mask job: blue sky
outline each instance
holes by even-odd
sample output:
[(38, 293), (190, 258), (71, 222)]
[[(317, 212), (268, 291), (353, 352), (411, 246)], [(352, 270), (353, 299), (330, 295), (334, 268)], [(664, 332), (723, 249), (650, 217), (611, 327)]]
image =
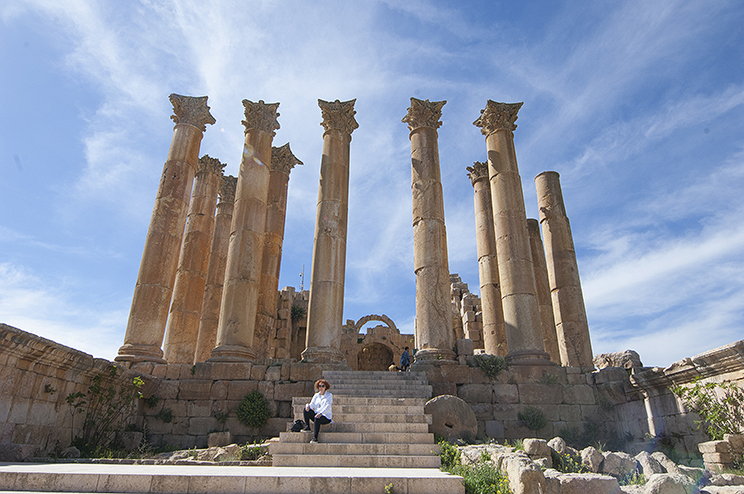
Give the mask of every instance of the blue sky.
[(309, 283), (322, 138), (318, 100), (355, 99), (359, 128), (352, 134), (348, 248), (344, 320), (385, 313), (405, 332), (412, 332), (415, 313), (408, 130), (401, 121), (412, 97), (445, 101), (439, 140), (451, 272), (458, 273), (476, 294), (478, 287), (472, 188), (465, 167), (485, 159), (485, 141), (473, 123), (488, 100), (523, 103), (514, 137), (528, 217), (538, 217), (533, 177), (544, 170), (559, 171), (576, 247), (595, 353), (635, 349), (646, 365), (660, 366), (744, 338), (744, 201), (744, 5), (736, 1), (696, 2), (654, 1), (623, 2), (373, 1), (189, 1), (3, 0), (0, 11), (0, 321), (110, 360), (115, 356), (123, 336), (154, 199), (172, 135), (170, 93), (206, 96), (217, 123), (206, 130), (200, 151), (227, 163), (226, 172), (236, 175), (243, 141), (242, 99), (280, 102), (276, 146), (287, 142), (303, 164), (291, 173), (280, 286), (298, 286), (303, 265)]

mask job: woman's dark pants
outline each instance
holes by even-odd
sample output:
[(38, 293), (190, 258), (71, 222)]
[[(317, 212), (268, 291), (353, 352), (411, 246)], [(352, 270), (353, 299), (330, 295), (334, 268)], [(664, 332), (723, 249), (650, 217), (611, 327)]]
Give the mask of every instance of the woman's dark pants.
[(319, 417), (315, 417), (316, 413), (312, 409), (310, 410), (304, 409), (304, 418), (305, 422), (309, 425), (312, 420), (314, 423), (314, 438), (317, 442), (321, 424), (322, 425), (329, 424), (331, 421), (326, 417), (322, 415)]

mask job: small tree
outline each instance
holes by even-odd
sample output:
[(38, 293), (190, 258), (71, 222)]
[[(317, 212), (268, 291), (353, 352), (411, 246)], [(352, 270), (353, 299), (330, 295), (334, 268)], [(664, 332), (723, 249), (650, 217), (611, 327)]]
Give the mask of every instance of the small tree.
[(677, 386), (671, 388), (672, 392), (682, 400), (687, 409), (698, 414), (701, 420), (695, 422), (698, 428), (705, 424), (705, 430), (712, 440), (722, 440), (725, 434), (739, 434), (744, 433), (744, 390), (732, 382), (712, 383), (700, 383), (700, 377), (696, 377), (689, 387)]

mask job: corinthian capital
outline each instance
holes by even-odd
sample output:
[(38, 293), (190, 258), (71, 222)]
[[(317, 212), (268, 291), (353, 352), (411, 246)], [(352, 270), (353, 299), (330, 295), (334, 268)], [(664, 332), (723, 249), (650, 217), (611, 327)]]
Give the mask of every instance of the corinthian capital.
[(209, 111), (209, 106), (207, 106), (207, 96), (199, 97), (194, 97), (184, 96), (173, 93), (169, 95), (169, 99), (173, 106), (174, 114), (170, 118), (177, 124), (182, 123), (189, 124), (200, 129), (203, 133), (206, 129), (206, 124), (214, 124), (216, 121)]
[(226, 164), (221, 163), (218, 159), (210, 157), (209, 155), (203, 155), (199, 160), (197, 168), (197, 173), (210, 173), (218, 175), (222, 175), (223, 169), (226, 165)]
[(233, 176), (229, 175), (227, 176), (223, 176), (219, 191), (220, 202), (234, 202), (235, 194), (236, 190), (237, 178)]
[(483, 135), (488, 135), (498, 130), (506, 130), (513, 131), (518, 127), (515, 123), (518, 117), (517, 114), (523, 103), (501, 103), (488, 100), (485, 109), (481, 110), (481, 115), (473, 124), (481, 129)]
[(271, 166), (272, 170), (280, 171), (288, 175), (293, 167), (296, 165), (302, 165), (303, 163), (293, 155), (290, 149), (289, 143), (287, 143), (279, 147), (272, 147)]
[(487, 163), (483, 162), (475, 161), (472, 167), (467, 167), (469, 177), (473, 186), (474, 186), (477, 181), (484, 179), (488, 179), (488, 167)]
[(281, 128), (276, 118), (281, 114), (277, 113), (277, 109), (280, 103), (275, 103), (267, 104), (262, 100), (256, 103), (246, 99), (242, 101), (245, 108), (245, 118), (242, 122), (246, 129), (246, 131), (254, 129), (271, 134), (272, 137), (275, 136), (275, 130)]
[(406, 115), (402, 120), (403, 123), (407, 123), (410, 131), (423, 127), (428, 127), (437, 129), (443, 124), (440, 120), (442, 107), (446, 104), (446, 101), (432, 102), (411, 97), (411, 104)]
[(354, 106), (356, 99), (344, 102), (337, 100), (329, 102), (318, 99), (318, 104), (321, 109), (323, 121), (321, 123), (326, 132), (332, 129), (339, 130), (350, 135), (359, 126), (354, 117), (355, 113)]

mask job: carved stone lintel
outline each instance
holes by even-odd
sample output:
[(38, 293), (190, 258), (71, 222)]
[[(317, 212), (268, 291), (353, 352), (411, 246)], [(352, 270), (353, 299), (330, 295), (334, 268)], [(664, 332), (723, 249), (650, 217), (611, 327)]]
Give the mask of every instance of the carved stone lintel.
[(206, 130), (206, 124), (215, 124), (216, 121), (209, 111), (209, 106), (207, 106), (207, 96), (197, 97), (184, 96), (173, 93), (168, 97), (173, 106), (174, 114), (170, 117), (176, 124), (183, 123), (192, 125), (198, 128), (203, 132)]
[(199, 160), (196, 173), (210, 173), (218, 175), (222, 175), (224, 167), (227, 165), (222, 163), (217, 159), (211, 157), (208, 155), (203, 155)]
[(423, 127), (429, 127), (437, 130), (442, 124), (440, 120), (442, 107), (446, 104), (446, 100), (437, 102), (432, 102), (411, 97), (411, 104), (406, 115), (402, 120), (403, 123), (407, 123), (410, 131)]
[(476, 182), (482, 179), (488, 179), (489, 176), (487, 163), (483, 162), (475, 161), (472, 167), (467, 167), (469, 177), (473, 186), (474, 186)]
[(355, 113), (354, 106), (356, 99), (344, 102), (337, 100), (330, 102), (318, 99), (318, 104), (321, 109), (323, 121), (321, 123), (326, 132), (332, 129), (339, 130), (345, 133), (351, 134), (359, 126), (354, 117)]
[(483, 135), (488, 135), (498, 130), (504, 130), (513, 131), (518, 127), (515, 123), (518, 117), (517, 114), (524, 102), (516, 103), (501, 103), (488, 100), (485, 109), (481, 110), (481, 115), (473, 124), (481, 129)]
[(277, 120), (278, 116), (277, 109), (280, 103), (274, 103), (268, 104), (261, 100), (256, 103), (246, 99), (242, 101), (245, 108), (245, 118), (242, 122), (246, 129), (246, 132), (251, 129), (255, 129), (269, 133), (272, 137), (275, 136), (275, 130), (281, 128)]
[(236, 177), (229, 175), (222, 177), (222, 182), (220, 186), (219, 194), (221, 202), (234, 202), (236, 189), (237, 179)]
[(271, 160), (272, 170), (280, 171), (284, 173), (289, 174), (292, 168), (296, 165), (304, 165), (301, 161), (294, 156), (290, 149), (289, 142), (279, 147), (272, 147), (272, 156)]

